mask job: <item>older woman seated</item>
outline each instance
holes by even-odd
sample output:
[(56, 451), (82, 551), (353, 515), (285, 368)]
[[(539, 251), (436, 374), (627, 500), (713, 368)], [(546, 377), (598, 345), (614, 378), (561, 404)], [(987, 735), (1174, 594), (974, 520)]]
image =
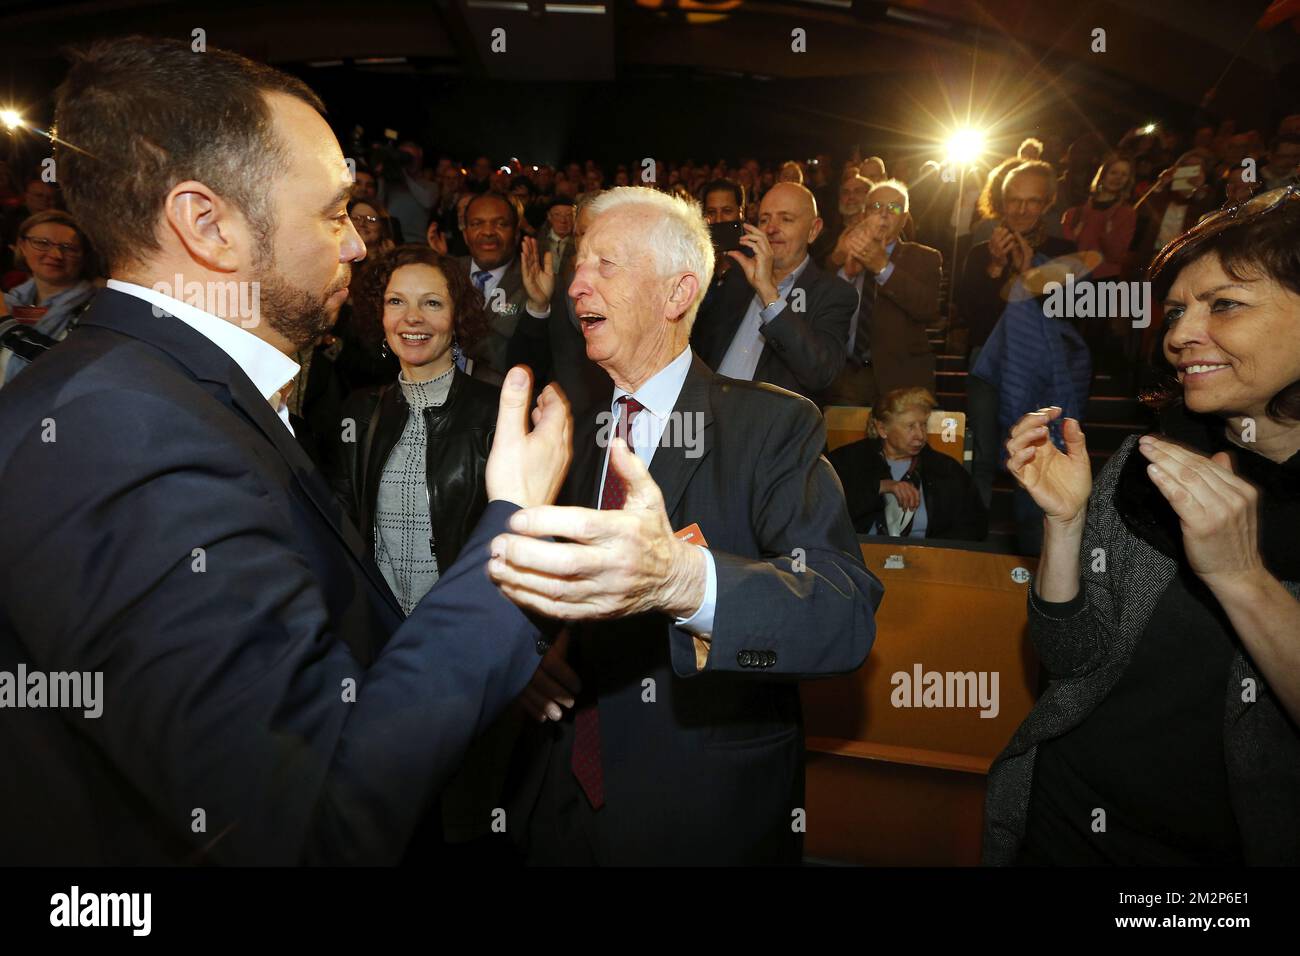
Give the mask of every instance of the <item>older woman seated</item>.
[(873, 408), (864, 439), (839, 447), (827, 457), (840, 476), (853, 525), (859, 533), (983, 541), (987, 533), (987, 512), (972, 479), (960, 463), (928, 446), (926, 423), (937, 402), (929, 390), (913, 387), (892, 390)]

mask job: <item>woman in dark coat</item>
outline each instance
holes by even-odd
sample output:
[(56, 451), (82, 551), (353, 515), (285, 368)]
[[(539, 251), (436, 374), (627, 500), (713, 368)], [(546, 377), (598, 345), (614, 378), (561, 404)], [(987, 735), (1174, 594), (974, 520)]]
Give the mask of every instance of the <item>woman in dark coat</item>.
[(1168, 245), (1151, 268), (1154, 295), (1166, 310), (1162, 353), (1178, 374), (1156, 434), (1127, 439), (1093, 484), (1084, 435), (1074, 419), (1064, 421), (1065, 454), (1046, 437), (1060, 410), (1052, 407), (1023, 417), (1010, 432), (1008, 469), (1044, 511), (1044, 549), (1029, 596), (1029, 635), (1052, 680), (989, 773), (984, 842), (985, 862), (1040, 864), (1300, 864), (1300, 436), (1300, 206), (1294, 188), (1275, 191), (1206, 219)]
[[(371, 554), (407, 615), (457, 557), (486, 506), (485, 470), (496, 424), (499, 389), (461, 372), (453, 358), (484, 335), (483, 302), (463, 267), (427, 246), (409, 244), (380, 253), (360, 274), (352, 297), (359, 326), (382, 332), (384, 348), (396, 356), (401, 370), (395, 382), (354, 392), (344, 404), (332, 476), (335, 492), (365, 538)], [(460, 772), (442, 794), (442, 824), (448, 846), (487, 837), (517, 724), (509, 712), (473, 745)]]
[(971, 477), (956, 460), (928, 446), (926, 422), (937, 401), (925, 388), (902, 388), (891, 391), (873, 407), (865, 438), (838, 448), (827, 456), (840, 477), (853, 525), (858, 533), (982, 541), (987, 534), (987, 512)]

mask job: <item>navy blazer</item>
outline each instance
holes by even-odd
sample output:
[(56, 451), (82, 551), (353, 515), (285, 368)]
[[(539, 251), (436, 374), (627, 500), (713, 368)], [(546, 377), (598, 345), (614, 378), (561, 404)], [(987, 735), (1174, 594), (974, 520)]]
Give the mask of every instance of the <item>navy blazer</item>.
[[(836, 275), (822, 270), (810, 260), (791, 288), (785, 308), (760, 330), (763, 344), (753, 381), (766, 382), (800, 394), (816, 402), (846, 365), (851, 321), (859, 306), (858, 295), (853, 286)], [(735, 264), (703, 303), (692, 330), (691, 344), (710, 369), (718, 370), (756, 294), (739, 266)]]
[[(695, 356), (673, 413), (699, 424), (701, 442), (695, 450), (672, 440), (673, 424), (656, 451), (649, 470), (662, 492), (673, 530), (698, 524), (716, 563), (717, 583), (715, 622), (707, 665), (697, 672), (693, 636), (659, 613), (575, 629), (574, 661), (585, 686), (596, 687), (606, 803), (594, 816), (600, 862), (616, 864), (743, 864), (799, 861), (800, 842), (791, 814), (803, 806), (804, 750), (798, 679), (851, 672), (863, 663), (875, 636), (874, 613), (884, 589), (865, 567), (839, 482), (821, 452), (826, 441), (821, 416), (810, 402), (778, 388), (716, 376)], [(512, 821), (533, 814), (548, 764), (557, 752), (566, 772), (572, 714), (564, 723), (533, 727), (521, 750), (520, 783)], [(605, 449), (599, 445), (599, 409), (575, 420), (574, 460), (561, 498), (570, 504), (597, 507)], [(602, 410), (609, 412), (610, 386)]]
[(395, 862), (470, 742), (525, 686), (540, 660), (535, 626), (491, 585), (484, 572), (488, 544), (515, 507), (492, 502), (453, 566), (406, 620), (321, 476), (238, 365), (207, 338), (172, 316), (155, 317), (148, 302), (106, 289), (77, 331), (0, 394), (0, 567), (0, 670), (102, 671), (102, 717), (86, 719), (78, 709), (7, 710), (0, 718), (0, 748), (10, 769), (0, 777), (0, 860), (10, 864), (152, 864), (176, 862), (259, 864)]

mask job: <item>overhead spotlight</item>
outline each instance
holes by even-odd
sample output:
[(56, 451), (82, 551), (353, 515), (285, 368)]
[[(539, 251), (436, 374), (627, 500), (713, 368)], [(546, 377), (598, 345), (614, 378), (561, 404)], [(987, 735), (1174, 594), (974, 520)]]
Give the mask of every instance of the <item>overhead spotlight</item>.
[(949, 163), (959, 166), (965, 166), (981, 158), (985, 151), (986, 141), (983, 132), (970, 128), (962, 128), (952, 133), (947, 140), (945, 146), (947, 159)]
[(10, 109), (0, 110), (0, 123), (3, 123), (10, 131), (24, 125), (24, 121), (18, 112)]

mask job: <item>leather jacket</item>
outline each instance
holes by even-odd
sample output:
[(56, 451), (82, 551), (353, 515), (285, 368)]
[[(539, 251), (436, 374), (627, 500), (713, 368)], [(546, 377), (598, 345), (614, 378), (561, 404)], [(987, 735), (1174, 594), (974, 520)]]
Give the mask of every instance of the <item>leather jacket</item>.
[[(485, 482), (486, 463), (494, 435), (500, 389), (455, 370), (445, 404), (424, 409), (426, 428), (426, 479), (434, 552), (439, 569), (444, 571), (452, 565), (488, 503)], [(374, 554), (374, 516), (380, 479), (387, 460), (405, 428), (411, 410), (397, 382), (356, 391), (344, 404), (337, 452), (330, 477), (336, 495), (362, 533), (369, 553)], [(348, 419), (355, 423), (350, 433), (356, 439), (349, 442)]]

